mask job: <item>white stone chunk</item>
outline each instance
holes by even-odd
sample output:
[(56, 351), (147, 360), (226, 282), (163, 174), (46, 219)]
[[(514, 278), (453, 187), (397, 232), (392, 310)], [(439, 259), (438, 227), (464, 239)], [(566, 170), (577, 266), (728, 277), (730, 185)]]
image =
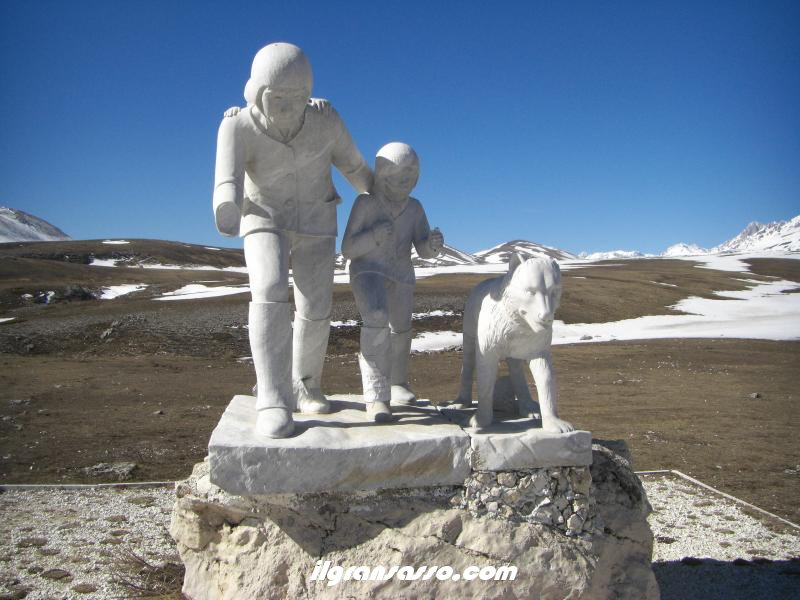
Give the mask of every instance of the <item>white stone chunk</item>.
[(463, 426), (470, 439), (472, 469), (479, 470), (502, 471), (546, 467), (573, 466), (589, 466), (592, 461), (592, 437), (590, 432), (580, 430), (563, 433), (554, 433), (543, 430), (538, 419), (522, 418), (494, 423), (489, 427), (478, 431), (468, 427), (473, 410), (465, 409), (440, 408), (441, 412), (454, 423)]
[(470, 472), (468, 457), (470, 439), (460, 427), (444, 418), (437, 410), (425, 405), (397, 408), (393, 422), (379, 423), (367, 421), (364, 403), (359, 395), (332, 395), (332, 413), (319, 415), (295, 414), (295, 434), (279, 440), (258, 435), (255, 430), (256, 410), (254, 396), (239, 395), (234, 397), (212, 434), (209, 444), (210, 478), (212, 483), (232, 494), (251, 495), (278, 493), (309, 493), (327, 491), (350, 491), (462, 484)]

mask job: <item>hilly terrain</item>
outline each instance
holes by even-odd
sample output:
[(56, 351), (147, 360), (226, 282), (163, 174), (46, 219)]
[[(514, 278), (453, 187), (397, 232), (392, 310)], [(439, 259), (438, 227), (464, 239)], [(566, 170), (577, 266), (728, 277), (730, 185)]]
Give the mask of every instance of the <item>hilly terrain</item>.
[[(9, 243), (0, 245), (0, 482), (96, 482), (84, 469), (103, 462), (134, 462), (136, 480), (178, 479), (205, 455), (208, 436), (232, 395), (248, 391), (254, 382), (247, 329), (248, 279), (241, 250), (143, 238)], [(623, 438), (630, 444), (639, 469), (675, 468), (795, 521), (800, 517), (798, 505), (800, 450), (794, 440), (800, 421), (796, 405), (800, 341), (773, 339), (635, 339), (597, 343), (580, 334), (577, 342), (554, 346), (562, 416), (601, 438)], [(420, 266), (415, 296), (414, 332), (418, 337), (460, 333), (464, 299), (475, 284), (502, 271), (511, 252), (552, 254), (562, 262), (564, 292), (556, 317), (565, 329), (632, 323), (661, 318), (693, 318), (681, 311), (715, 301), (732, 307), (765, 306), (753, 325), (769, 318), (771, 301), (785, 306), (800, 299), (800, 260), (788, 258), (785, 226), (752, 229), (736, 243), (745, 248), (751, 239), (778, 249), (743, 258), (742, 270), (718, 270), (714, 258), (683, 256), (588, 262), (571, 253), (518, 239), (473, 255), (448, 247), (439, 264)], [(331, 331), (323, 385), (328, 393), (358, 392), (359, 317), (346, 276), (339, 272), (334, 289)], [(442, 351), (414, 353), (411, 360), (411, 383), (420, 396), (442, 404), (455, 397), (462, 356), (457, 344)], [(752, 287), (780, 284), (783, 290), (753, 299)]]
[[(231, 396), (248, 390), (254, 384), (247, 330), (248, 282), (241, 251), (174, 242), (131, 239), (0, 244), (0, 482), (95, 482), (83, 470), (101, 462), (134, 462), (137, 480), (180, 478), (205, 455), (208, 436)], [(793, 440), (800, 421), (795, 404), (800, 342), (718, 339), (670, 339), (566, 345), (554, 347), (564, 417), (602, 437), (627, 439), (640, 468), (676, 468), (792, 519), (800, 516), (794, 499), (800, 491), (796, 477), (784, 474), (800, 463), (800, 452)], [(748, 275), (696, 267), (701, 263), (660, 258), (565, 265), (562, 305), (555, 317), (567, 324), (612, 322), (651, 315), (676, 315), (674, 306), (688, 297), (711, 299), (746, 293), (753, 281), (769, 282), (778, 277), (800, 283), (800, 260), (750, 259)], [(471, 288), (492, 273), (468, 271), (478, 264), (419, 278), (415, 295), (415, 335), (460, 332), (464, 301)], [(360, 390), (357, 361), (359, 317), (346, 277), (335, 286), (331, 333), (323, 385), (330, 394)], [(456, 349), (412, 355), (411, 383), (421, 396), (445, 403), (455, 396), (462, 353)]]

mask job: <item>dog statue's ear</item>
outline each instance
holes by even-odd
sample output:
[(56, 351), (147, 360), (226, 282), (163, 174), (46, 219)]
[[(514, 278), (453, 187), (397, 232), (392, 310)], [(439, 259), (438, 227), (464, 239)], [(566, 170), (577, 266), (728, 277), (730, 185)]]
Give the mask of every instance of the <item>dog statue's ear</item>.
[(524, 263), (524, 258), (520, 255), (514, 251), (510, 257), (508, 273), (512, 273), (523, 261)]

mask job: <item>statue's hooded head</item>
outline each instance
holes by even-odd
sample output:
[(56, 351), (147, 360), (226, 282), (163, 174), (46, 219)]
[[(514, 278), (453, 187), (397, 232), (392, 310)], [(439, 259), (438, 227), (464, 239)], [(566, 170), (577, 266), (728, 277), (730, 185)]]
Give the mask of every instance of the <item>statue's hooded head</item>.
[(383, 146), (376, 155), (375, 170), (375, 179), (377, 187), (392, 199), (399, 199), (407, 197), (418, 181), (419, 173), (419, 158), (413, 148), (407, 144), (400, 142), (392, 142)]
[(268, 90), (278, 90), (304, 96), (306, 100), (310, 97), (313, 81), (311, 66), (306, 56), (300, 48), (292, 44), (281, 42), (276, 42), (263, 47), (254, 58), (251, 69), (251, 75), (245, 87), (244, 96), (248, 103), (257, 106), (262, 112), (266, 112), (262, 103), (264, 92)]

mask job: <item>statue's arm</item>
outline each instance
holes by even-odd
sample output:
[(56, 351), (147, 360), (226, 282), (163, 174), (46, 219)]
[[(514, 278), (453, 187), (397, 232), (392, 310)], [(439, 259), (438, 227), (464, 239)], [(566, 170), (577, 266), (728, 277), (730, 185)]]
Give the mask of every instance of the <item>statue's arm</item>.
[(221, 123), (218, 134), (214, 189), (213, 196), (213, 209), (217, 228), (222, 235), (233, 236), (238, 235), (241, 215), (240, 211), (243, 194), (244, 170), (244, 150), (242, 142), (237, 135), (235, 118), (224, 117)]
[(440, 254), (444, 241), (442, 233), (437, 229), (431, 230), (424, 210), (419, 203), (419, 216), (416, 223), (413, 242), (419, 256), (426, 259), (434, 258)]
[(363, 229), (365, 205), (369, 197), (361, 194), (356, 200), (351, 211), (342, 241), (342, 255), (349, 260), (359, 257), (373, 250), (378, 244), (378, 240), (373, 229)]
[(337, 121), (336, 126), (338, 130), (337, 140), (333, 150), (332, 159), (333, 164), (359, 193), (368, 193), (372, 190), (373, 174), (353, 141), (349, 132), (333, 107), (330, 106), (330, 117)]

